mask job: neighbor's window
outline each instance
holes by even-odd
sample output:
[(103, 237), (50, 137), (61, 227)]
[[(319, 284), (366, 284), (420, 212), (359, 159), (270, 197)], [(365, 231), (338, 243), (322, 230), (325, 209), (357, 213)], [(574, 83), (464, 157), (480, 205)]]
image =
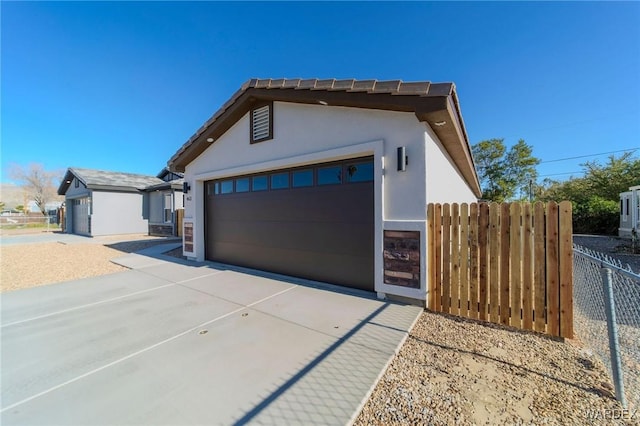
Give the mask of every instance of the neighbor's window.
[(628, 198), (626, 198), (626, 215), (628, 216), (630, 213), (630, 199)]
[(262, 176), (256, 176), (252, 177), (252, 191), (263, 191), (268, 189), (268, 185), (267, 176), (260, 175)]
[(74, 179), (74, 186), (75, 188), (79, 188), (79, 181), (76, 177), (76, 179)]
[(342, 182), (342, 166), (330, 166), (330, 167), (317, 168), (317, 181), (318, 185), (338, 184)]
[(252, 109), (250, 112), (250, 143), (255, 143), (273, 139), (273, 103), (269, 103)]
[(164, 195), (164, 222), (167, 223), (171, 223), (172, 221), (172, 195), (169, 193), (165, 194)]

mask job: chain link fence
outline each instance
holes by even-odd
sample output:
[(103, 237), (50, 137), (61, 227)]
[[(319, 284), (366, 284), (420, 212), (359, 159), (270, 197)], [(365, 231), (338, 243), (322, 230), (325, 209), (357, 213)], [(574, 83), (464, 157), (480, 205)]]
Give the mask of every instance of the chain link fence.
[(8, 214), (0, 215), (0, 229), (12, 229), (35, 228), (51, 229), (57, 227), (59, 221), (57, 215), (36, 215), (14, 214), (6, 215)]
[[(581, 339), (587, 347), (594, 351), (609, 369), (615, 384), (617, 393), (616, 397), (630, 408), (640, 409), (640, 275), (634, 273), (629, 266), (605, 254), (582, 247), (574, 244), (574, 326), (577, 337)], [(607, 313), (608, 306), (613, 306), (612, 312)], [(613, 323), (608, 319), (613, 317)], [(612, 336), (618, 339), (610, 340)]]

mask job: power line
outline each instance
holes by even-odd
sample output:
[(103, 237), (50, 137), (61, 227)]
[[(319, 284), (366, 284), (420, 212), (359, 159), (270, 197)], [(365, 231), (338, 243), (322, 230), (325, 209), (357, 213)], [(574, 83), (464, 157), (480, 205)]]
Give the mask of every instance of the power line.
[(613, 151), (601, 153), (570, 157), (551, 160), (549, 160), (541, 161), (539, 164), (545, 163), (556, 162), (575, 159), (591, 157), (603, 155), (616, 153), (623, 152), (632, 152), (637, 150), (640, 149), (640, 147), (635, 147), (637, 148), (629, 148), (629, 149)]

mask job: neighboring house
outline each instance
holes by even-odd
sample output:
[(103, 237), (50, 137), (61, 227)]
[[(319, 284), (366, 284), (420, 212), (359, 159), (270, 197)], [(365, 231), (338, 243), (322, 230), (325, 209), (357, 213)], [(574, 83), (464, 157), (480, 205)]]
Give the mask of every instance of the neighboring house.
[(640, 185), (630, 187), (629, 190), (620, 194), (620, 216), (619, 237), (631, 237), (633, 228), (636, 232), (640, 232)]
[[(175, 217), (174, 211), (177, 205), (181, 206), (181, 196), (179, 205), (175, 200), (175, 189), (172, 184), (158, 177), (135, 174), (76, 168), (68, 168), (57, 194), (65, 196), (66, 216), (66, 229), (68, 233), (92, 236), (123, 234), (151, 233), (153, 223), (149, 218), (168, 217), (168, 213), (164, 211), (165, 204), (151, 206), (155, 193), (170, 192), (174, 198), (171, 202), (171, 218)], [(161, 172), (163, 179), (168, 175)], [(157, 220), (165, 225), (164, 220)], [(175, 175), (169, 172), (169, 176)]]
[(184, 172), (185, 186), (184, 255), (199, 260), (211, 260), (377, 292), (379, 297), (391, 295), (426, 301), (427, 233), (426, 207), (429, 202), (475, 202), (481, 192), (454, 84), (448, 83), (354, 80), (253, 79), (245, 83), (167, 162), (171, 171)]
[(178, 235), (176, 211), (183, 208), (183, 185), (184, 181), (182, 173), (174, 173), (165, 168), (159, 172), (157, 176), (163, 182), (147, 186), (144, 191), (148, 193), (149, 201), (149, 235), (164, 236), (169, 236)]
[[(45, 204), (45, 209), (50, 215), (52, 211), (54, 212), (62, 206), (62, 201), (53, 201)], [(27, 203), (26, 207), (26, 211), (30, 213), (41, 213), (40, 208), (35, 201), (32, 200)]]

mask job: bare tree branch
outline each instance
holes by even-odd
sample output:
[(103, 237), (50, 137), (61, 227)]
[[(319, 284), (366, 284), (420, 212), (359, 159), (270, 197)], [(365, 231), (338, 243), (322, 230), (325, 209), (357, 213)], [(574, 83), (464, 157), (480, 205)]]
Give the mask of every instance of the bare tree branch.
[(31, 163), (27, 168), (17, 164), (12, 164), (10, 168), (10, 177), (20, 185), (35, 203), (42, 213), (46, 215), (46, 205), (49, 203), (58, 199), (56, 183), (61, 179), (62, 172), (58, 171), (49, 171), (45, 170), (43, 165), (38, 163)]

